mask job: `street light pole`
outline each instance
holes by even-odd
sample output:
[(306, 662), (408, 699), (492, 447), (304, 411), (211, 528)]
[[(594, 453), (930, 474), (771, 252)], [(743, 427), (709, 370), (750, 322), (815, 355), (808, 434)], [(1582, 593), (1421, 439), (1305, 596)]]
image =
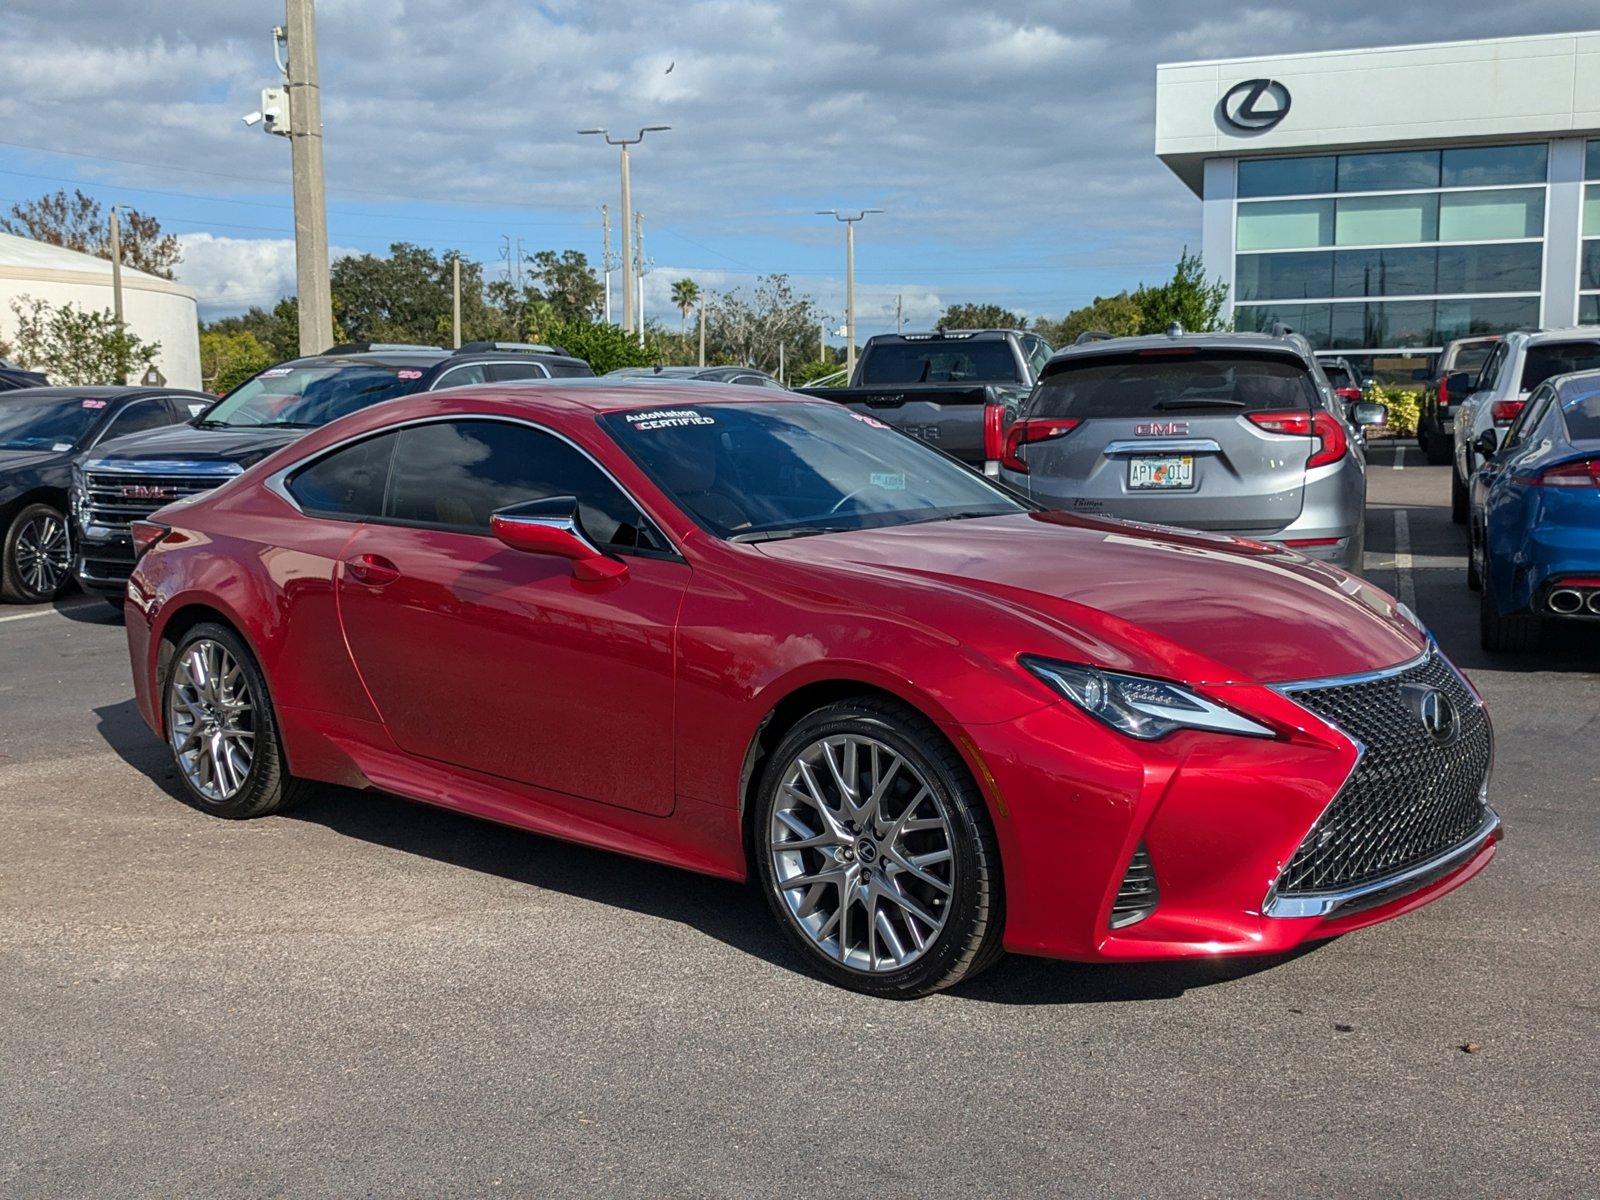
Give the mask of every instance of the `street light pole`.
[(883, 213), (882, 209), (868, 208), (860, 210), (853, 216), (842, 213), (838, 209), (818, 210), (818, 215), (832, 215), (837, 221), (846, 224), (846, 369), (849, 376), (853, 379), (856, 357), (855, 290), (855, 248), (854, 225), (870, 213)]
[[(116, 326), (119, 333), (125, 329), (121, 269), (120, 226), (118, 208), (115, 204), (109, 211), (109, 231), (112, 271), (113, 311)], [(126, 384), (126, 378), (119, 373), (116, 383)]]
[(607, 144), (620, 147), (621, 198), (623, 225), (621, 233), (623, 278), (622, 282), (623, 304), (623, 332), (632, 332), (635, 326), (635, 313), (634, 279), (629, 256), (632, 242), (632, 214), (631, 179), (629, 147), (641, 143), (648, 132), (663, 132), (669, 130), (670, 126), (660, 125), (642, 127), (635, 138), (614, 138), (605, 128), (590, 128), (577, 131), (581, 135), (602, 135)]

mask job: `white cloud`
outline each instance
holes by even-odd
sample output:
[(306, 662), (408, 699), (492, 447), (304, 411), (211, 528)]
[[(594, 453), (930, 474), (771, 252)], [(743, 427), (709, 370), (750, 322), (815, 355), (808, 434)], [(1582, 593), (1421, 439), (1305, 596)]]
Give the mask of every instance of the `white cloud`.
[[(196, 289), (203, 319), (239, 312), (251, 306), (270, 307), (281, 297), (295, 293), (294, 240), (287, 238), (234, 238), (199, 232), (179, 236), (184, 256), (176, 272), (178, 281)], [(347, 248), (335, 247), (329, 252), (333, 260), (357, 252)]]

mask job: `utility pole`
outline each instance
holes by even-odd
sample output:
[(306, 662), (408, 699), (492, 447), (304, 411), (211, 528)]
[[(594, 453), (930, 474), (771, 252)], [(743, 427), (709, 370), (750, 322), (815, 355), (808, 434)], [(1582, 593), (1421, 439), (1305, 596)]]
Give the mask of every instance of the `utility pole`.
[(304, 355), (323, 353), (333, 342), (322, 132), (313, 0), (285, 0), (289, 113), (296, 250), (297, 299), (300, 353)]
[(611, 230), (609, 212), (609, 205), (603, 203), (601, 207), (603, 227), (603, 257), (602, 262), (605, 288), (604, 305), (604, 323), (612, 324), (612, 273), (614, 265), (611, 248)]
[[(109, 211), (109, 230), (112, 270), (113, 310), (115, 323), (119, 332), (125, 330), (121, 268), (120, 227), (118, 208), (114, 204)], [(119, 370), (117, 382), (124, 385), (127, 380)]]
[[(631, 181), (629, 147), (641, 143), (648, 132), (663, 132), (669, 130), (671, 126), (660, 125), (642, 127), (635, 138), (613, 138), (605, 128), (594, 128), (579, 130), (580, 135), (602, 135), (607, 144), (620, 147), (621, 198), (623, 225), (621, 232), (623, 277), (622, 283), (623, 301), (623, 332), (632, 332), (635, 327), (634, 305), (635, 301), (633, 273), (630, 269), (630, 244), (633, 240), (631, 225), (632, 220)], [(642, 345), (642, 321), (640, 327)]]
[(460, 258), (457, 254), (452, 260), (453, 306), (452, 310), (453, 322), (453, 347), (459, 349), (462, 343), (461, 324), (461, 295)]
[(785, 343), (779, 342), (779, 361), (777, 378), (780, 383), (784, 382), (786, 373), (785, 356)]
[(846, 370), (853, 377), (856, 357), (855, 302), (855, 250), (854, 225), (870, 213), (882, 213), (882, 209), (868, 208), (860, 210), (853, 216), (846, 215), (837, 210), (819, 210), (817, 215), (832, 215), (837, 221), (846, 224)]
[(699, 333), (699, 353), (698, 362), (700, 367), (704, 367), (706, 363), (706, 313), (704, 300), (702, 297), (699, 307), (698, 315)]
[(903, 333), (903, 294), (897, 295), (896, 312), (896, 330), (897, 334)]
[(819, 362), (827, 363), (827, 323), (825, 318), (819, 322)]
[(634, 213), (635, 250), (635, 274), (637, 283), (636, 327), (639, 347), (643, 347), (645, 343), (644, 290), (644, 276), (646, 272), (644, 253), (643, 216), (639, 213)]

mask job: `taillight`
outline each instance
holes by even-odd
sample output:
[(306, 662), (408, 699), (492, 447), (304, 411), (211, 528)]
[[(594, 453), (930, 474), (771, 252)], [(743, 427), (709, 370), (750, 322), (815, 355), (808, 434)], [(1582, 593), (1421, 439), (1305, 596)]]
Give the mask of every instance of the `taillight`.
[(1343, 540), (1338, 537), (1323, 537), (1319, 538), (1305, 538), (1283, 539), (1281, 544), (1287, 547), (1294, 548), (1322, 547), (1337, 545)]
[(1323, 410), (1311, 413), (1300, 410), (1258, 412), (1247, 414), (1249, 420), (1259, 427), (1274, 433), (1313, 437), (1319, 439), (1306, 464), (1307, 469), (1337, 462), (1342, 459), (1347, 449), (1347, 439), (1343, 427), (1333, 415)]
[(141, 558), (148, 551), (171, 533), (170, 527), (150, 521), (136, 520), (131, 523), (130, 529), (135, 561)]
[(1029, 472), (1028, 466), (1019, 453), (1022, 446), (1061, 437), (1069, 433), (1081, 423), (1079, 419), (1065, 418), (1034, 418), (1015, 421), (1006, 432), (1003, 451), (1000, 457), (1001, 464), (1009, 470), (1025, 474)]
[(983, 455), (986, 462), (999, 461), (1006, 452), (1005, 419), (1005, 408), (1003, 404), (990, 404), (985, 406), (983, 429)]
[(1541, 472), (1533, 481), (1536, 486), (1555, 487), (1600, 487), (1600, 459), (1590, 459), (1566, 463)]
[(1335, 389), (1335, 394), (1342, 399), (1353, 402), (1359, 402), (1362, 398), (1362, 393), (1360, 388), (1354, 387), (1342, 387)]
[(1447, 384), (1446, 376), (1441, 376), (1438, 383), (1437, 392), (1437, 403), (1440, 408), (1448, 407), (1450, 403), (1450, 399)]
[(1515, 399), (1494, 401), (1491, 406), (1491, 414), (1494, 425), (1508, 425), (1512, 423), (1525, 407), (1526, 399)]

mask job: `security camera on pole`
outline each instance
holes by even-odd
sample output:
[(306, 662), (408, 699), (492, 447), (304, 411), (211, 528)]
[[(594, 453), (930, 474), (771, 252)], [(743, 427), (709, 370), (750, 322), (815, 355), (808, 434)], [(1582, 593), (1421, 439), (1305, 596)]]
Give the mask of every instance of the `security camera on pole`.
[(294, 208), (299, 346), (301, 355), (321, 353), (333, 343), (322, 138), (313, 0), (285, 0), (286, 24), (274, 29), (274, 55), (287, 87), (263, 89), (260, 110), (242, 118), (247, 125), (261, 124), (265, 132), (290, 138)]
[(623, 332), (633, 332), (635, 327), (635, 285), (630, 255), (633, 242), (632, 225), (632, 203), (629, 147), (641, 143), (646, 133), (668, 131), (671, 126), (659, 125), (642, 127), (635, 138), (613, 138), (605, 128), (590, 128), (577, 131), (581, 135), (602, 135), (607, 144), (620, 147), (621, 199), (623, 226), (621, 234), (623, 278), (622, 283), (623, 309)]
[(837, 209), (818, 211), (817, 215), (831, 215), (838, 221), (846, 225), (846, 315), (845, 336), (847, 340), (846, 351), (846, 368), (848, 376), (853, 379), (856, 357), (855, 306), (854, 276), (855, 272), (855, 253), (854, 224), (862, 220), (866, 215), (885, 211), (877, 208), (867, 208), (858, 211), (854, 216), (845, 215)]

